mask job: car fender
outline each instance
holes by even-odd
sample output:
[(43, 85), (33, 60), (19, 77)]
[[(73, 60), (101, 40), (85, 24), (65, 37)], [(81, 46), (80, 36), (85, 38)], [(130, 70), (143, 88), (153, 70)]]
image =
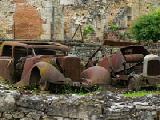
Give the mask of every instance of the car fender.
[(65, 82), (65, 78), (63, 74), (61, 73), (60, 72), (57, 68), (52, 65), (52, 64), (45, 62), (41, 61), (43, 62), (38, 62), (32, 66), (32, 67), (25, 76), (22, 77), (21, 81), (17, 83), (17, 86), (21, 87), (24, 86), (29, 86), (31, 81), (30, 80), (31, 75), (35, 73), (32, 73), (36, 70), (39, 70), (40, 75), (40, 79), (46, 80), (51, 83), (59, 84), (63, 84)]
[(84, 81), (81, 83), (87, 84), (92, 86), (93, 85), (106, 85), (110, 84), (111, 80), (110, 72), (103, 67), (99, 66), (95, 66), (91, 67), (85, 70), (81, 73), (81, 79)]

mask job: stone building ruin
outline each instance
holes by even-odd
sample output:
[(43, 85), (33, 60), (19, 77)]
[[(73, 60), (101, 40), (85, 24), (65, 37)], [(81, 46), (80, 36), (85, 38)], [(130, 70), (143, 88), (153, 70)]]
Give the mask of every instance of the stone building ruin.
[[(0, 0), (0, 7), (1, 9), (0, 14), (0, 39), (26, 39), (49, 40), (71, 40), (76, 30), (77, 26), (73, 20), (76, 14), (80, 17), (84, 17), (85, 18), (83, 22), (82, 29), (88, 24), (91, 24), (95, 32), (91, 35), (91, 39), (96, 38), (103, 40), (103, 36), (107, 29), (110, 23), (116, 23), (119, 27), (124, 29), (128, 28), (134, 19), (141, 15), (146, 13), (151, 10), (157, 8), (160, 4), (160, 0), (115, 0), (111, 1), (103, 0), (44, 0)], [(77, 40), (81, 40), (81, 33), (78, 31), (74, 39)]]

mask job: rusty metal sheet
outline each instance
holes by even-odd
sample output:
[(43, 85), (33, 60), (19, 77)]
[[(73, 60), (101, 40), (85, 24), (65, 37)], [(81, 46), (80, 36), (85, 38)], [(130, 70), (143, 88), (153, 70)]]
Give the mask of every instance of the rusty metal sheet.
[[(61, 58), (61, 62), (59, 63), (61, 63), (61, 66), (64, 72), (65, 77), (68, 78), (72, 79), (72, 81), (77, 82), (81, 81), (80, 80), (80, 69), (81, 71), (80, 67), (81, 69), (80, 64), (80, 58), (76, 57), (71, 57), (67, 56), (63, 58)], [(60, 61), (60, 58), (59, 60)]]
[(106, 57), (101, 58), (98, 63), (98, 66), (104, 67), (105, 69), (109, 70), (111, 66), (111, 64), (109, 62), (109, 56), (104, 56)]
[(128, 55), (124, 55), (126, 62), (130, 63), (129, 62), (131, 63), (136, 62), (142, 62), (144, 59), (144, 55), (142, 54), (132, 54)]
[(39, 72), (40, 79), (42, 79), (52, 83), (59, 84), (64, 84), (65, 80), (65, 79), (62, 73), (60, 73), (60, 72), (57, 68), (53, 66), (54, 62), (53, 64), (49, 63), (48, 64), (49, 60), (44, 59), (43, 56), (37, 56), (29, 58), (26, 61), (24, 65), (24, 69), (22, 74), (21, 81), (20, 80), (17, 84), (17, 86), (27, 86), (33, 81), (30, 81), (30, 78), (33, 72), (34, 75), (34, 71), (33, 71), (36, 66), (38, 68)]
[(116, 80), (128, 80), (129, 78), (129, 76), (127, 75), (116, 75)]
[(143, 47), (145, 46), (139, 45), (129, 45), (131, 46), (127, 46), (120, 49), (120, 51), (121, 51), (123, 55), (130, 54), (143, 54), (145, 56), (149, 54), (149, 52)]
[(124, 70), (124, 65), (122, 65), (126, 62), (124, 57), (120, 51), (117, 52), (109, 56), (104, 57), (99, 61), (98, 65), (103, 67), (110, 71), (111, 73), (111, 71), (116, 72), (120, 72), (118, 71)]
[(17, 86), (28, 86), (29, 84), (29, 80), (31, 72), (33, 65), (37, 63), (40, 59), (40, 56), (34, 56), (36, 57), (26, 58), (26, 59), (23, 69), (23, 70), (20, 82), (17, 83)]
[(122, 52), (118, 52), (114, 54), (113, 54), (110, 59), (111, 60), (112, 68), (114, 72), (118, 72), (122, 70), (124, 70), (124, 63), (126, 62), (124, 56), (120, 53)]
[(70, 50), (68, 46), (62, 45), (52, 44), (54, 45), (28, 45), (28, 48), (46, 48), (56, 50), (60, 50), (66, 52), (68, 52)]
[(27, 48), (28, 45), (20, 42), (14, 41), (4, 41), (2, 44), (2, 48), (4, 45), (17, 46), (21, 46), (22, 47)]
[(41, 80), (42, 79), (52, 83), (59, 84), (65, 84), (65, 78), (63, 74), (61, 73), (60, 72), (60, 71), (56, 69), (57, 68), (52, 65), (48, 63), (42, 61), (37, 63), (32, 67), (35, 68), (33, 67), (38, 67), (40, 71)]
[(110, 72), (103, 67), (97, 66), (93, 66), (95, 67), (91, 67), (85, 70), (81, 73), (81, 79), (83, 80), (83, 84), (94, 85), (102, 85), (109, 84), (107, 83), (111, 80), (110, 73)]
[(33, 42), (21, 41), (6, 41), (2, 43), (2, 46), (6, 45), (15, 46), (20, 46), (26, 48), (48, 48), (57, 50), (61, 50), (67, 52), (71, 49), (67, 46), (59, 43), (53, 42), (47, 42), (49, 43), (45, 42), (47, 43), (41, 42), (35, 42), (31, 41)]
[(103, 45), (114, 46), (123, 46), (134, 45), (139, 44), (134, 42), (118, 41), (106, 40), (105, 39)]

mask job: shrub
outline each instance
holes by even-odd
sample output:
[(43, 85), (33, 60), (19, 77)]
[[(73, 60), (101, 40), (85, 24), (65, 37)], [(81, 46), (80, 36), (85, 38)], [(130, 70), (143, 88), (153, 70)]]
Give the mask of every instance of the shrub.
[(160, 29), (159, 31), (160, 25), (160, 9), (158, 10), (157, 10), (146, 15), (144, 15), (138, 18), (131, 26), (131, 34), (134, 36), (132, 37), (139, 41), (145, 41), (150, 42), (148, 41), (158, 42), (156, 41), (160, 40)]

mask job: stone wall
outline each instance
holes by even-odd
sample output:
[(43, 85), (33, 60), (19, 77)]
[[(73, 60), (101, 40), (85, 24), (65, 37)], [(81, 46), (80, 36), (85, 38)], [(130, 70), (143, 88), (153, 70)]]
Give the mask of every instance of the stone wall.
[(1, 85), (0, 89), (0, 120), (123, 120), (160, 120), (160, 95), (154, 95), (156, 96), (149, 95), (145, 97), (142, 97), (130, 100), (122, 97), (120, 94), (116, 94), (109, 92), (97, 92), (84, 95), (78, 95), (74, 94), (66, 95), (42, 94), (32, 94), (28, 91), (24, 92), (25, 91), (21, 92), (13, 90), (9, 90)]
[(16, 7), (11, 0), (1, 0), (0, 3), (0, 10), (1, 8), (0, 13), (0, 37), (9, 38), (13, 38), (13, 30), (12, 28), (14, 23), (13, 20), (13, 15), (15, 11), (15, 7)]
[(87, 62), (88, 60), (92, 55), (93, 54), (101, 47), (100, 51), (96, 53), (98, 54), (95, 55), (95, 57), (93, 57), (93, 60), (98, 60), (104, 56), (105, 55), (109, 55), (114, 52), (115, 52), (120, 48), (109, 46), (104, 46), (99, 43), (89, 43), (73, 42), (69, 42), (65, 43), (62, 44), (65, 44), (71, 47), (71, 49), (69, 53), (69, 55), (74, 56), (78, 56), (82, 61)]
[[(102, 11), (97, 13), (101, 15), (99, 17), (95, 17), (95, 15), (97, 8), (96, 4), (92, 4), (93, 0), (88, 0), (89, 6), (83, 7), (87, 4), (81, 4), (86, 2), (79, 0), (80, 4), (76, 4), (76, 6), (66, 6), (60, 5), (60, 0), (0, 0), (0, 9), (1, 7), (0, 16), (0, 38), (9, 38), (14, 39), (12, 38), (23, 39), (49, 39), (64, 40), (64, 38), (71, 38), (75, 32), (78, 24), (74, 24), (73, 19), (76, 13), (80, 16), (87, 18), (94, 18), (90, 22), (82, 25), (82, 30), (88, 24), (92, 25), (95, 31), (95, 36), (101, 40), (103, 39), (103, 34), (107, 29), (109, 24), (116, 18), (119, 20), (115, 21), (119, 24), (125, 24), (121, 26), (128, 26), (131, 21), (135, 19), (140, 15), (146, 13), (152, 9), (158, 8), (160, 4), (158, 0), (149, 0), (151, 1), (141, 0), (139, 3), (139, 0), (133, 0), (118, 2), (111, 4), (105, 15), (103, 10), (99, 10)], [(80, 29), (75, 36), (76, 41), (81, 39)], [(123, 8), (130, 8), (129, 12), (123, 12)], [(106, 5), (106, 0), (103, 0)], [(102, 5), (97, 5), (100, 6)]]
[(59, 40), (63, 39), (63, 22), (62, 17), (63, 15), (61, 7), (59, 4), (59, 0), (10, 0), (1, 0), (0, 3), (0, 9), (1, 7), (0, 16), (0, 36), (1, 38), (14, 39), (12, 38), (21, 39), (51, 39), (55, 38), (55, 39)]
[[(93, 58), (94, 61), (98, 60), (99, 61), (103, 56), (110, 55), (113, 53), (114, 53), (120, 49), (120, 47), (114, 46), (100, 45), (102, 44), (100, 43), (89, 43), (85, 42), (87, 43), (75, 42), (71, 42), (67, 41), (69, 42), (62, 42), (63, 44), (68, 45), (71, 49), (69, 53), (70, 56), (78, 56), (81, 60), (81, 62), (82, 60), (85, 64), (88, 60), (99, 48), (101, 46), (101, 48), (99, 52), (97, 52), (97, 53)], [(156, 43), (158, 44), (154, 44), (144, 45), (147, 50), (152, 54), (159, 55), (160, 57), (160, 51), (159, 46), (160, 48), (160, 43)]]

